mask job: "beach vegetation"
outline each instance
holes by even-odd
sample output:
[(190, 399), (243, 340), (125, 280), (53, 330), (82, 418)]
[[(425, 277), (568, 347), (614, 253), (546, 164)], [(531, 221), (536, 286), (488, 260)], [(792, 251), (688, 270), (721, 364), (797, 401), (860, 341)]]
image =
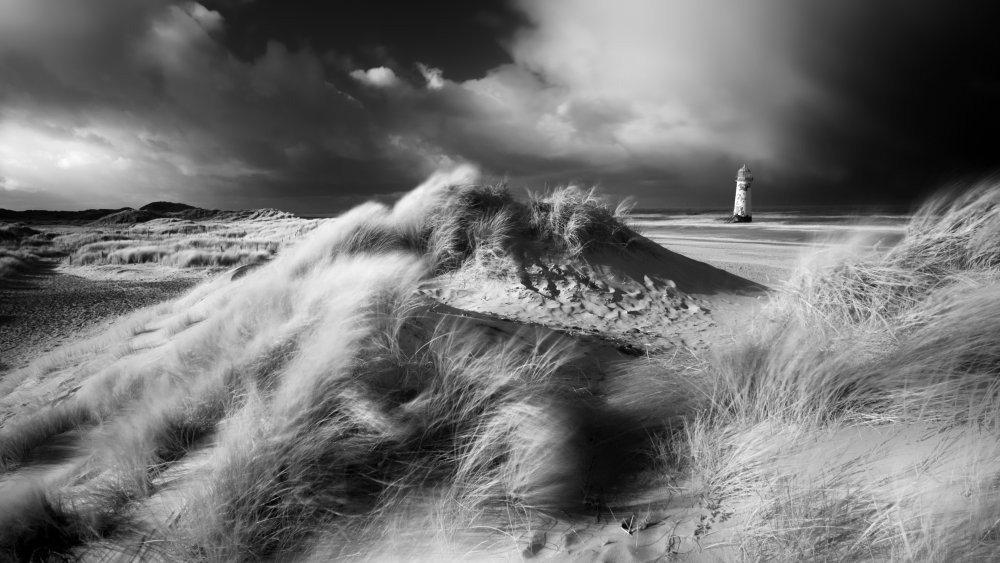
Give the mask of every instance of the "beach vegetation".
[[(616, 507), (644, 487), (669, 491), (697, 522), (676, 539), (725, 559), (762, 561), (993, 560), (999, 557), (1000, 475), (1000, 319), (998, 186), (989, 183), (932, 200), (917, 213), (901, 243), (884, 254), (810, 263), (774, 293), (755, 326), (705, 355), (682, 349), (604, 362), (598, 341), (496, 318), (456, 315), (423, 295), (442, 275), (535, 259), (585, 260), (594, 250), (627, 248), (636, 239), (623, 214), (592, 192), (572, 187), (520, 200), (503, 186), (430, 182), (390, 205), (368, 202), (331, 221), (239, 224), (240, 237), (153, 218), (137, 229), (65, 236), (69, 255), (92, 264), (156, 263), (190, 267), (261, 263), (245, 276), (215, 276), (178, 298), (125, 317), (107, 330), (45, 356), (4, 378), (0, 402), (0, 559), (117, 558), (213, 561), (528, 557), (547, 549), (542, 530), (556, 522), (582, 528), (601, 518), (618, 519)], [(628, 535), (650, 523), (649, 513), (613, 525)]]

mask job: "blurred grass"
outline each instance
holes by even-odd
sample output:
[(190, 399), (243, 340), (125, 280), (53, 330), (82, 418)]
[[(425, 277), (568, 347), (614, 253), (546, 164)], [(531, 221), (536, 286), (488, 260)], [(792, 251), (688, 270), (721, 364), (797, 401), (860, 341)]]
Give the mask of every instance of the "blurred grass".
[(1000, 268), (1000, 185), (986, 182), (965, 191), (941, 194), (920, 208), (901, 243), (879, 258), (850, 259), (802, 270), (772, 303), (772, 328), (748, 334), (736, 348), (721, 353), (711, 362), (710, 402), (690, 425), (687, 443), (690, 470), (704, 485), (704, 494), (727, 504), (744, 519), (731, 540), (745, 559), (762, 561), (895, 560), (946, 561), (997, 560), (1000, 548), (988, 518), (1000, 511), (1000, 499), (995, 484), (1000, 473), (1000, 417)]

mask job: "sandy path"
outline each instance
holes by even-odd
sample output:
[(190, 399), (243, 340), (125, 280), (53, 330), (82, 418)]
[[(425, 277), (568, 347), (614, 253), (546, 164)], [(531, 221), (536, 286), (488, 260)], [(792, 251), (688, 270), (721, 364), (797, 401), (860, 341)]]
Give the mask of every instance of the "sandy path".
[(35, 357), (63, 343), (78, 340), (84, 333), (105, 327), (121, 315), (174, 297), (188, 289), (199, 280), (192, 278), (184, 278), (153, 281), (114, 281), (86, 279), (61, 270), (55, 262), (43, 262), (33, 272), (0, 283), (0, 374), (24, 366)]

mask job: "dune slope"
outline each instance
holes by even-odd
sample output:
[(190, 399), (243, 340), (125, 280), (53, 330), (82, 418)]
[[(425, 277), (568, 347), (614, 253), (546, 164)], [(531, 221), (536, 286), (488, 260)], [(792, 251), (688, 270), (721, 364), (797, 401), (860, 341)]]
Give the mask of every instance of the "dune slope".
[[(362, 549), (383, 556), (387, 531), (404, 529), (412, 545), (435, 545), (456, 557), (477, 544), (505, 554), (550, 510), (585, 516), (621, 495), (627, 478), (645, 470), (638, 454), (649, 449), (648, 436), (685, 411), (684, 400), (663, 401), (688, 384), (665, 376), (646, 388), (643, 401), (617, 380), (628, 355), (614, 336), (562, 329), (551, 315), (530, 326), (444, 296), (450, 283), (490, 267), (484, 283), (511, 276), (542, 297), (540, 266), (565, 301), (575, 296), (588, 307), (606, 299), (624, 318), (654, 318), (665, 311), (704, 316), (670, 280), (671, 263), (665, 260), (649, 277), (620, 267), (650, 248), (589, 196), (576, 191), (553, 195), (566, 222), (554, 220), (552, 200), (522, 205), (495, 188), (448, 185), (431, 181), (390, 208), (369, 203), (320, 226), (298, 244), (258, 268), (212, 279), (180, 298), (126, 317), (105, 333), (60, 349), (5, 377), (0, 438), (0, 500), (7, 508), (0, 524), (0, 547), (11, 557), (126, 557), (242, 560), (275, 557), (336, 557)], [(467, 205), (484, 199), (499, 204), (493, 209)], [(478, 525), (508, 532), (466, 532)], [(452, 522), (426, 527), (436, 517)], [(514, 509), (524, 518), (500, 517)]]

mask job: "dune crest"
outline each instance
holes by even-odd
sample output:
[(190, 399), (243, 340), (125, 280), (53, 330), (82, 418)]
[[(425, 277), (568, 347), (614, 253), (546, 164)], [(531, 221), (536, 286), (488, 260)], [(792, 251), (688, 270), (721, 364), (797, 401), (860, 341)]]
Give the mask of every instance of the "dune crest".
[(684, 345), (704, 347), (709, 336), (690, 338), (719, 327), (712, 311), (732, 308), (732, 299), (760, 294), (764, 287), (709, 265), (669, 251), (632, 230), (625, 220), (592, 193), (573, 188), (520, 203), (496, 188), (466, 185), (435, 196), (441, 201), (438, 215), (449, 218), (428, 236), (432, 239), (452, 230), (459, 231), (445, 257), (461, 253), (459, 261), (452, 258), (425, 293), (450, 306), (527, 323), (535, 323), (575, 333), (588, 332), (639, 344), (647, 351)]

